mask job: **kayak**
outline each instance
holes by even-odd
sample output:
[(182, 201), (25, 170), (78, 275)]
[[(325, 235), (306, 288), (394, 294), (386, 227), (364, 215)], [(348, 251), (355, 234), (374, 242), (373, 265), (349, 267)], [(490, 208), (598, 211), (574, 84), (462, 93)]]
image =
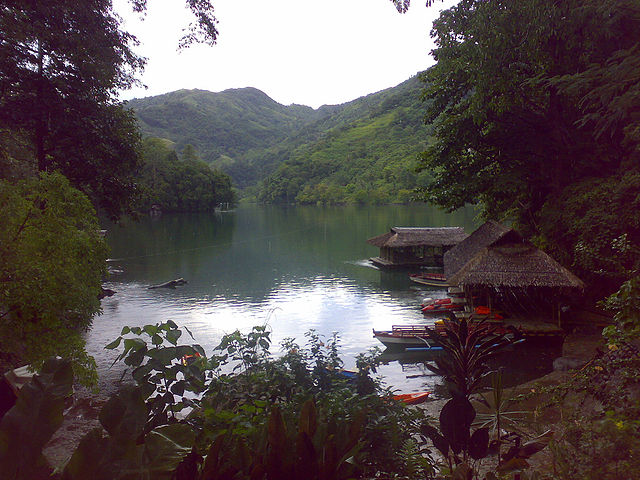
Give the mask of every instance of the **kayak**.
[(394, 395), (393, 398), (398, 401), (400, 401), (408, 405), (414, 405), (422, 403), (426, 401), (431, 392), (427, 391), (423, 392), (418, 392), (403, 394)]

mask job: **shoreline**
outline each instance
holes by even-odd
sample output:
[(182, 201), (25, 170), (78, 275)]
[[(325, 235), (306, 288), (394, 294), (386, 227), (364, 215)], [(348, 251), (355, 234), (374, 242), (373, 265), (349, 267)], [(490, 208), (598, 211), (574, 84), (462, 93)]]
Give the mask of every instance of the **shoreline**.
[[(55, 470), (63, 468), (70, 456), (86, 433), (95, 428), (101, 428), (98, 417), (101, 408), (108, 399), (108, 392), (101, 391), (96, 394), (83, 387), (78, 387), (75, 392), (73, 404), (65, 411), (63, 423), (47, 444), (43, 452), (48, 461)], [(597, 351), (604, 343), (601, 334), (570, 334), (565, 339), (562, 348), (562, 356), (554, 361), (554, 368), (558, 362), (561, 368), (538, 378), (513, 387), (513, 392), (516, 396), (536, 388), (542, 385), (556, 385), (569, 378), (575, 371), (575, 367), (563, 368), (572, 365), (576, 365), (580, 368), (591, 360)], [(438, 398), (415, 407), (425, 410), (428, 415), (437, 419), (441, 409), (448, 399)], [(528, 409), (532, 411), (536, 408), (532, 404)], [(517, 405), (527, 408), (526, 403)], [(556, 362), (563, 359), (567, 361)]]

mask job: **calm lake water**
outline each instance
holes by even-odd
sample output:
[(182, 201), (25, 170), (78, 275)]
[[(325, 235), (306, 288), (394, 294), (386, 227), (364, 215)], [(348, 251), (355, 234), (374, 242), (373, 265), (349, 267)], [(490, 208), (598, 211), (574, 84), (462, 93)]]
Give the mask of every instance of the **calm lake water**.
[[(121, 227), (109, 225), (107, 237), (111, 250), (109, 265), (112, 273), (106, 285), (118, 293), (102, 301), (103, 314), (95, 319), (87, 338), (87, 349), (98, 361), (102, 387), (112, 384), (121, 375), (122, 367), (108, 368), (116, 355), (102, 347), (118, 336), (123, 326), (134, 326), (170, 320), (189, 328), (198, 343), (209, 353), (224, 334), (239, 329), (247, 333), (254, 325), (267, 324), (272, 333), (272, 352), (277, 354), (283, 338), (294, 337), (301, 346), (306, 342), (304, 333), (312, 329), (326, 337), (337, 331), (341, 340), (341, 352), (346, 368), (354, 368), (356, 354), (381, 344), (372, 337), (372, 329), (390, 329), (392, 325), (433, 322), (424, 317), (419, 308), (422, 298), (443, 296), (445, 292), (411, 284), (406, 271), (396, 272), (381, 271), (371, 266), (367, 259), (378, 254), (378, 249), (366, 243), (366, 239), (386, 232), (391, 226), (462, 226), (470, 234), (477, 226), (474, 209), (468, 208), (449, 214), (427, 205), (363, 207), (284, 207), (251, 205), (229, 212), (210, 214), (164, 215), (158, 218), (149, 218)], [(387, 384), (404, 392), (438, 389), (439, 379), (429, 374), (424, 365), (428, 357), (392, 357), (380, 370)], [(532, 378), (549, 370), (558, 350), (528, 346), (506, 354), (497, 362), (507, 365), (512, 376), (520, 380)], [(151, 286), (181, 277), (189, 283), (175, 289), (147, 289)]]

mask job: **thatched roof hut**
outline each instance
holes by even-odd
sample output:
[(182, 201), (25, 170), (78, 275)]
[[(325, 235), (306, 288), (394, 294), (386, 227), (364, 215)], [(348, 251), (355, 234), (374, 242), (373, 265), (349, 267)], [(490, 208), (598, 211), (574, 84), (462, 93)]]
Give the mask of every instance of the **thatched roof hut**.
[(469, 305), (472, 310), (477, 306), (482, 305), (508, 313), (512, 319), (521, 316), (528, 319), (560, 320), (560, 305), (585, 287), (582, 281), (548, 255), (525, 240), (514, 230), (493, 221), (489, 221), (476, 230), (465, 240), (444, 255), (444, 270), (449, 285), (463, 288)]
[(548, 255), (525, 240), (513, 229), (494, 221), (488, 221), (455, 247), (448, 251), (444, 257), (444, 271), (449, 284), (468, 287), (518, 288), (539, 287), (566, 288), (585, 288), (582, 281)]
[(446, 278), (450, 278), (457, 272), (478, 253), (488, 246), (496, 242), (507, 235), (515, 240), (521, 240), (521, 237), (512, 229), (492, 220), (485, 223), (454, 247), (446, 252), (444, 256), (444, 273)]
[(456, 245), (467, 237), (467, 235), (462, 227), (393, 227), (387, 233), (368, 239), (367, 243), (376, 246), (380, 248), (385, 247), (394, 248), (420, 246), (452, 246)]
[(467, 237), (462, 227), (393, 227), (387, 233), (368, 239), (368, 243), (380, 248), (380, 256), (370, 259), (375, 264), (382, 267), (417, 266), (442, 266), (444, 253)]
[(454, 275), (448, 278), (448, 284), (467, 287), (512, 288), (548, 287), (561, 290), (570, 289), (583, 289), (584, 285), (582, 281), (548, 255), (527, 242), (501, 242), (491, 245), (481, 250)]

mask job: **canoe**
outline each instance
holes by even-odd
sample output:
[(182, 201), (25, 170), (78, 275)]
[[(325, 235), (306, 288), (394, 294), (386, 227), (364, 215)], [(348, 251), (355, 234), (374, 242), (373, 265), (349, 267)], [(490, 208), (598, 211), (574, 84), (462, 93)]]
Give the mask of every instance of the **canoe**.
[(402, 394), (393, 395), (393, 398), (398, 401), (400, 401), (408, 405), (416, 405), (425, 402), (428, 398), (431, 392), (426, 391), (424, 392), (416, 392), (412, 393)]
[(430, 348), (436, 345), (430, 337), (426, 326), (422, 325), (394, 325), (391, 331), (379, 331), (373, 330), (373, 336), (388, 348), (401, 348), (403, 349), (415, 347)]
[(440, 273), (418, 273), (414, 274), (410, 274), (409, 277), (411, 281), (424, 285), (441, 288), (446, 288), (448, 285), (444, 274)]

